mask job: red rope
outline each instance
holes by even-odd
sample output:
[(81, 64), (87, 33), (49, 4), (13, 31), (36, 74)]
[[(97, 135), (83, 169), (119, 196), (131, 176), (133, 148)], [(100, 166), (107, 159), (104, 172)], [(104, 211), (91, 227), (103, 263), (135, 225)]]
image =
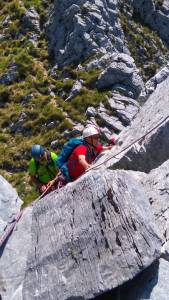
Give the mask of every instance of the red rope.
[[(14, 218), (12, 221), (11, 225), (6, 229), (4, 233), (0, 238), (0, 249), (4, 243), (9, 236), (12, 232), (15, 226), (21, 217), (23, 213), (23, 211), (26, 209), (22, 209)], [(46, 194), (58, 178), (59, 172), (57, 176), (55, 179), (52, 183), (39, 197), (34, 200), (35, 201), (37, 201), (44, 197)], [(28, 207), (32, 205), (32, 202), (31, 204), (26, 207)]]
[[(87, 172), (93, 169), (95, 169), (102, 165), (106, 162), (113, 158), (117, 158), (115, 157), (120, 154), (129, 148), (134, 144), (144, 138), (150, 133), (157, 128), (166, 121), (169, 117), (168, 115), (166, 118), (165, 118), (154, 127), (141, 137), (137, 139), (129, 145), (127, 146), (123, 149), (114, 155), (108, 158), (103, 162), (97, 165), (92, 167), (85, 172)], [(11, 233), (17, 223), (21, 217), (23, 213), (24, 210), (21, 210), (15, 217), (12, 224), (8, 227), (4, 234), (1, 236), (0, 241), (0, 248)], [(36, 199), (34, 201), (36, 200), (37, 201), (41, 199), (47, 192), (55, 182), (58, 178), (58, 176), (57, 176), (50, 186), (49, 186), (45, 192)], [(32, 204), (33, 203), (29, 204), (32, 205)]]
[(5, 241), (11, 233), (13, 230), (16, 224), (19, 220), (21, 217), (23, 213), (23, 210), (21, 210), (15, 217), (12, 224), (10, 225), (0, 239), (0, 249), (1, 247)]

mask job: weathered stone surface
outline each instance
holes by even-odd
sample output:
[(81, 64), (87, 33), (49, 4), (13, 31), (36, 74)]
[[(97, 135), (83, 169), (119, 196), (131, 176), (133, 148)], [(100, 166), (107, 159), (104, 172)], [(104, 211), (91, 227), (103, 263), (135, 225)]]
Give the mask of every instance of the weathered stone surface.
[(136, 99), (140, 93), (144, 88), (144, 85), (142, 80), (138, 73), (138, 71), (134, 63), (134, 61), (129, 55), (125, 54), (117, 54), (116, 56), (112, 62), (101, 74), (98, 79), (97, 86), (99, 89), (106, 88), (113, 88), (114, 84), (120, 83), (127, 87), (127, 89), (131, 91)]
[(142, 20), (152, 28), (152, 29), (157, 31), (164, 40), (168, 43), (169, 43), (169, 34), (168, 30), (169, 24), (169, 5), (168, 0), (163, 1), (159, 3), (159, 1), (147, 0), (146, 1), (142, 0), (132, 0), (132, 4), (135, 10), (140, 16)]
[(0, 294), (3, 300), (23, 300), (22, 291), (25, 273), (27, 266), (27, 261), (28, 251), (30, 250), (31, 242), (31, 229), (32, 211), (32, 207), (28, 207), (17, 224), (12, 234), (9, 238), (4, 248), (0, 249)]
[[(90, 118), (87, 123), (95, 124), (97, 127), (100, 127), (101, 132), (109, 139), (114, 133), (115, 132), (119, 133), (120, 132), (127, 126), (129, 125), (139, 110), (139, 105), (137, 101), (131, 98), (123, 96), (117, 93), (113, 92), (111, 96), (107, 98), (108, 103), (109, 105), (109, 109), (106, 109), (103, 103), (100, 103), (99, 107), (97, 109), (93, 107), (89, 107), (86, 112), (86, 115)], [(91, 119), (95, 117), (99, 123), (99, 125), (95, 122), (97, 121)]]
[(124, 36), (117, 15), (117, 0), (106, 1), (94, 0), (95, 1), (77, 0), (75, 5), (74, 1), (61, 1), (55, 0), (55, 6), (47, 27), (47, 34), (50, 45), (50, 52), (54, 55), (56, 63), (60, 65), (65, 65), (83, 59), (87, 58), (92, 55), (98, 53), (104, 54), (116, 51), (129, 53), (124, 41)]
[(92, 117), (90, 116), (94, 117), (97, 113), (96, 109), (93, 107), (88, 107), (86, 111), (86, 115), (89, 117)]
[(15, 189), (0, 175), (0, 235), (1, 237), (4, 232), (4, 231), (12, 221), (14, 217), (19, 211), (22, 204), (22, 202), (17, 193)]
[(123, 96), (117, 93), (113, 93), (111, 98), (108, 99), (108, 102), (113, 112), (114, 110), (117, 117), (118, 116), (120, 121), (125, 125), (129, 125), (130, 124), (132, 119), (135, 117), (139, 110), (139, 105), (137, 101), (131, 98)]
[(23, 125), (24, 123), (28, 118), (27, 114), (23, 112), (22, 112), (19, 117), (17, 122), (14, 123), (12, 122), (9, 127), (11, 131), (11, 132), (16, 133), (25, 131), (23, 129)]
[(18, 80), (19, 76), (17, 64), (15, 62), (11, 62), (9, 66), (9, 67), (8, 71), (1, 76), (0, 77), (0, 84), (6, 84), (4, 85), (12, 84), (14, 82)]
[[(168, 140), (169, 132), (169, 119), (168, 115), (169, 109), (169, 78), (168, 78), (160, 84), (144, 105), (140, 110), (136, 117), (133, 121), (131, 126), (126, 129), (120, 134), (119, 139), (118, 146), (113, 148), (104, 158), (100, 158), (99, 163), (103, 161), (105, 165), (111, 167), (111, 166), (119, 168), (135, 170), (139, 171), (148, 172), (153, 169), (156, 168), (168, 159), (169, 159), (169, 138)], [(166, 118), (167, 118), (159, 127), (150, 132), (147, 136), (124, 151), (117, 156), (117, 153), (124, 149), (143, 136), (149, 131), (155, 127)], [(117, 158), (110, 158), (115, 155)], [(106, 163), (105, 160), (109, 160)]]
[[(132, 174), (135, 178), (137, 180), (141, 183), (144, 189), (145, 193), (151, 204), (152, 210), (154, 214), (156, 223), (161, 237), (164, 245), (166, 243), (169, 241), (169, 205), (168, 201), (169, 189), (169, 160), (167, 160), (167, 161), (157, 168), (152, 170), (149, 174), (147, 174), (140, 172), (132, 172)], [(163, 254), (167, 253), (169, 249), (168, 244), (164, 247), (164, 252)]]
[(35, 295), (39, 299), (88, 299), (111, 289), (132, 278), (159, 257), (160, 241), (156, 234), (151, 213), (148, 202), (141, 187), (124, 171), (104, 171), (101, 176), (100, 172), (93, 172), (85, 176), (76, 182), (68, 185), (58, 193), (54, 192), (44, 199), (38, 202), (34, 207), (33, 213), (32, 234), (32, 244), (27, 267), (23, 291), (23, 300), (34, 299)]
[(22, 17), (22, 21), (24, 29), (29, 30), (31, 30), (39, 33), (40, 31), (40, 19), (39, 15), (35, 9), (33, 8), (31, 8), (27, 10), (23, 18)]
[(83, 85), (83, 80), (77, 80), (74, 84), (72, 88), (68, 97), (68, 98), (65, 99), (65, 101), (68, 101), (75, 97), (80, 91), (82, 89)]
[(146, 93), (146, 97), (148, 96), (156, 89), (157, 85), (164, 81), (169, 75), (169, 64), (168, 64), (163, 68), (145, 84)]
[(120, 121), (118, 117), (114, 116), (111, 116), (109, 115), (105, 112), (98, 112), (98, 116), (101, 120), (103, 124), (108, 126), (110, 128), (114, 130), (119, 132), (123, 130), (125, 128), (121, 121)]
[(163, 259), (159, 259), (159, 264), (157, 263), (150, 267), (141, 274), (135, 279), (131, 282), (131, 284), (121, 288), (120, 293), (120, 299), (125, 300), (147, 300), (145, 299), (154, 300), (168, 300), (169, 286), (169, 266), (168, 262)]

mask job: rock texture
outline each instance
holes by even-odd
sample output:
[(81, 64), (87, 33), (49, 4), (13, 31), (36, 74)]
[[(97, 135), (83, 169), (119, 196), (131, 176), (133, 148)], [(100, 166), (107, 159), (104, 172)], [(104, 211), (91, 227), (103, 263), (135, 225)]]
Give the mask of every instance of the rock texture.
[(168, 30), (169, 22), (169, 16), (168, 18), (169, 12), (169, 5), (168, 0), (161, 1), (147, 0), (146, 1), (142, 0), (133, 0), (131, 1), (135, 11), (135, 13), (139, 14), (139, 15), (144, 22), (145, 23), (149, 25), (152, 29), (157, 31), (164, 40), (168, 43), (169, 43), (169, 34)]
[(32, 207), (28, 207), (23, 214), (19, 222), (16, 226), (12, 234), (9, 238), (5, 247), (0, 249), (0, 295), (2, 296), (2, 300), (23, 300), (22, 292), (24, 279), (27, 266), (27, 261), (28, 251), (30, 251), (31, 241), (31, 231), (32, 211)]
[(131, 122), (138, 112), (140, 108), (138, 102), (135, 100), (131, 98), (123, 96), (117, 93), (112, 93), (112, 97), (108, 99), (108, 102), (112, 111), (115, 112), (115, 113), (124, 125), (130, 125)]
[(105, 106), (102, 102), (97, 109), (93, 107), (88, 107), (86, 114), (88, 118), (88, 124), (95, 124), (95, 126), (100, 127), (100, 129), (104, 136), (109, 140), (112, 136), (112, 135), (115, 136), (115, 132), (118, 133), (120, 132), (128, 126), (139, 111), (140, 107), (137, 101), (129, 97), (123, 96), (116, 92), (112, 92), (110, 96), (108, 97), (107, 98), (108, 104)]
[(143, 300), (147, 299), (152, 300), (168, 300), (169, 282), (168, 284), (169, 268), (168, 262), (160, 258), (159, 263), (154, 264), (144, 272), (141, 274), (128, 285), (127, 285), (120, 290), (120, 299), (131, 300)]
[(71, 90), (69, 96), (64, 100), (67, 101), (68, 101), (75, 97), (80, 91), (82, 89), (83, 85), (83, 80), (77, 80), (74, 84)]
[(105, 1), (92, 0), (94, 1), (80, 0), (76, 1), (76, 5), (73, 1), (61, 1), (55, 0), (55, 6), (47, 26), (47, 34), (49, 41), (51, 54), (54, 55), (56, 63), (61, 66), (65, 65), (85, 59), (92, 55), (99, 53), (103, 54), (116, 51), (130, 53), (124, 43), (124, 36), (117, 15), (117, 0)]
[(152, 217), (148, 202), (140, 186), (138, 186), (134, 180), (123, 171), (105, 171), (101, 176), (99, 171), (88, 175), (77, 182), (66, 187), (58, 193), (53, 193), (36, 204), (33, 211), (32, 236), (32, 244), (28, 262), (23, 291), (23, 300), (38, 298), (39, 299), (89, 299), (106, 291), (111, 289), (132, 278), (138, 273), (153, 262), (159, 255), (160, 241), (154, 230), (154, 226)]
[[(80, 63), (77, 69), (86, 72), (94, 69), (100, 69), (100, 75), (90, 88), (105, 89), (109, 90), (106, 104), (100, 103), (97, 108), (89, 107), (86, 113), (89, 118), (88, 123), (99, 124), (108, 140), (114, 132), (119, 133), (118, 144), (111, 151), (102, 154), (95, 166), (96, 170), (91, 170), (77, 181), (68, 185), (63, 189), (54, 192), (25, 210), (20, 220), (10, 236), (0, 250), (0, 300), (68, 300), (107, 299), (108, 292), (112, 300), (167, 300), (169, 287), (169, 206), (168, 202), (169, 186), (168, 182), (169, 172), (169, 69), (168, 64), (144, 85), (143, 81), (128, 50), (120, 23), (118, 12), (118, 4), (122, 2), (126, 7), (126, 15), (141, 21), (158, 32), (165, 41), (169, 43), (168, 23), (169, 1), (137, 0), (118, 1), (114, 0), (76, 0), (55, 1), (54, 8), (51, 13), (46, 29), (49, 42), (49, 50), (55, 64), (50, 74), (60, 81), (63, 74), (65, 81), (71, 77), (71, 72), (64, 70), (61, 74), (57, 67)], [(21, 202), (17, 194), (4, 179), (0, 176), (0, 236), (4, 233), (20, 208)], [(21, 20), (23, 32), (27, 34), (28, 39), (37, 49), (44, 18), (32, 8), (27, 10)], [(0, 83), (7, 85), (19, 80), (17, 66), (14, 62), (8, 66), (8, 71), (0, 76)], [(58, 93), (64, 100), (69, 101), (79, 93), (83, 86), (89, 88), (78, 75), (69, 95), (63, 89)], [(27, 113), (22, 112), (15, 123), (11, 123), (9, 127), (14, 134), (23, 132), (23, 125), (28, 119)], [(3, 29), (0, 35), (2, 42), (13, 20), (8, 16), (2, 22)], [(78, 134), (84, 129), (82, 124), (72, 123), (75, 127), (71, 134)], [(35, 97), (31, 93), (22, 100), (23, 107)], [(50, 120), (45, 123), (46, 128), (53, 128), (56, 122)], [(55, 87), (50, 86), (48, 92), (51, 97), (55, 97)], [(53, 140), (52, 148), (59, 148), (58, 140)], [(70, 137), (70, 132), (65, 130), (64, 137)], [(148, 100), (142, 107), (137, 103), (143, 101)], [(143, 136), (143, 138), (134, 144), (133, 142)], [(153, 129), (160, 121), (159, 127)], [(144, 135), (151, 130), (150, 134)], [(133, 143), (132, 147), (126, 148)], [(17, 39), (17, 34), (13, 37)], [(128, 7), (132, 8), (129, 12)]]
[(5, 230), (12, 221), (15, 215), (19, 212), (22, 202), (17, 193), (15, 189), (1, 176), (0, 177), (0, 235), (1, 237)]
[[(3, 300), (10, 299), (17, 300), (22, 299), (22, 296), (19, 297), (18, 295), (20, 288), (18, 288), (19, 283), (23, 280), (24, 276), (23, 271), (24, 264), (26, 263), (26, 252), (29, 246), (30, 242), (25, 238), (29, 229), (27, 226), (24, 226), (25, 220), (22, 222), (21, 220), (19, 227), (16, 227), (12, 234), (8, 238), (5, 243), (0, 248), (0, 294)], [(14, 218), (19, 211), (21, 206), (22, 202), (17, 193), (7, 181), (0, 175), (0, 239), (12, 223)]]
[(169, 64), (168, 64), (163, 68), (154, 76), (147, 82), (146, 83), (145, 87), (146, 93), (146, 94), (147, 99), (149, 95), (155, 90), (158, 85), (159, 84), (163, 81), (168, 77), (169, 77)]
[(124, 87), (126, 86), (128, 91), (132, 92), (133, 98), (137, 98), (144, 87), (143, 81), (142, 80), (138, 73), (138, 71), (134, 63), (134, 61), (129, 55), (125, 54), (117, 54), (114, 58), (110, 65), (102, 72), (98, 79), (97, 86), (99, 89), (108, 88), (112, 88), (117, 84), (121, 83)]
[[(113, 166), (113, 168), (119, 168), (135, 170), (144, 172), (148, 172), (152, 169), (156, 168), (159, 166), (169, 158), (169, 151), (168, 153), (169, 141), (168, 137), (169, 135), (169, 99), (168, 92), (169, 78), (168, 78), (160, 84), (158, 86), (154, 92), (149, 98), (135, 118), (130, 127), (122, 132), (119, 137), (119, 147), (113, 148), (112, 152), (108, 153), (103, 159), (100, 159), (99, 163), (104, 161), (106, 166)], [(127, 147), (140, 138), (159, 124), (162, 120), (166, 120), (157, 128), (156, 128), (138, 142), (133, 144), (132, 146), (128, 148)], [(127, 149), (117, 156), (118, 151), (127, 148)], [(112, 156), (116, 156), (116, 158), (111, 158)], [(106, 163), (105, 160), (109, 160)]]
[(17, 64), (15, 62), (11, 62), (9, 65), (9, 68), (7, 72), (0, 76), (0, 84), (4, 84), (7, 85), (11, 84), (16, 81), (18, 80), (19, 76)]
[(165, 161), (161, 166), (156, 169), (154, 169), (149, 173), (147, 174), (139, 172), (132, 172), (132, 174), (142, 185), (151, 205), (155, 218), (158, 229), (164, 245), (162, 250), (163, 254), (164, 257), (166, 253), (166, 258), (168, 259), (169, 248), (168, 244), (169, 238), (169, 206), (168, 202), (169, 188), (169, 184), (168, 180), (169, 174), (169, 160)]
[(28, 9), (25, 13), (25, 14), (22, 19), (23, 26), (25, 30), (30, 31), (30, 30), (34, 32), (40, 33), (40, 19), (39, 15), (34, 8), (32, 8)]

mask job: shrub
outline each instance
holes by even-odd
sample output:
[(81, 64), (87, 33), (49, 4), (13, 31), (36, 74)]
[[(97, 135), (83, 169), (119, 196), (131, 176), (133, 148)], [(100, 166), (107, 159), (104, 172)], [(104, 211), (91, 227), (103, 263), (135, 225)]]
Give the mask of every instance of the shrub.
[(17, 64), (19, 73), (21, 79), (25, 79), (27, 75), (31, 75), (29, 74), (35, 75), (34, 72), (34, 64), (33, 59), (26, 51), (23, 50), (16, 56), (15, 60)]
[(25, 14), (25, 10), (24, 7), (21, 6), (19, 1), (17, 0), (13, 0), (7, 7), (8, 14), (10, 11), (10, 17), (12, 20), (16, 20), (16, 19), (20, 20), (23, 16)]

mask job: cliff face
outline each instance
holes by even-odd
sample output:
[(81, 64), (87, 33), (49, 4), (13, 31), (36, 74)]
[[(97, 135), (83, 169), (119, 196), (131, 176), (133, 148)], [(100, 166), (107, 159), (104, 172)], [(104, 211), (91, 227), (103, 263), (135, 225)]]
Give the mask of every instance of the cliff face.
[[(86, 123), (95, 123), (101, 129), (105, 139), (110, 139), (115, 133), (119, 140), (111, 151), (102, 154), (91, 170), (77, 181), (68, 185), (59, 191), (54, 192), (25, 210), (15, 229), (0, 249), (0, 299), (5, 300), (58, 300), (104, 299), (139, 300), (168, 300), (169, 221), (168, 211), (169, 138), (169, 109), (168, 20), (168, 1), (131, 1), (99, 0), (55, 1), (51, 6), (45, 1), (31, 1), (35, 8), (31, 8), (27, 0), (22, 1), (12, 0), (9, 5), (0, 3), (4, 16), (0, 18), (0, 52), (4, 61), (0, 66), (0, 126), (2, 130), (0, 136), (0, 166), (4, 175), (11, 180), (20, 188), (19, 193), (26, 195), (25, 204), (35, 197), (35, 191), (31, 192), (25, 170), (31, 145), (36, 142), (53, 147), (59, 143), (63, 145), (64, 141), (82, 131)], [(0, 233), (6, 232), (21, 206), (21, 202), (15, 190), (1, 176), (0, 199)], [(166, 293), (161, 291), (165, 287)], [(46, 37), (49, 43), (47, 48)]]
[[(118, 145), (113, 148), (111, 152), (106, 152), (98, 161), (88, 173), (75, 182), (58, 191), (53, 192), (33, 205), (33, 208), (26, 210), (18, 225), (18, 230), (11, 235), (1, 257), (1, 276), (4, 288), (1, 292), (2, 299), (8, 300), (12, 298), (14, 300), (20, 295), (20, 299), (64, 299), (97, 299), (106, 297), (107, 293), (113, 297), (118, 299), (116, 288), (125, 283), (130, 282), (120, 288), (121, 299), (141, 300), (146, 299), (157, 299), (161, 296), (160, 289), (162, 285), (168, 287), (168, 229), (168, 180), (169, 166), (167, 153), (168, 145), (168, 121), (167, 108), (168, 80), (164, 80), (158, 87), (141, 109), (130, 126), (120, 135)], [(11, 260), (14, 254), (15, 260), (19, 259), (25, 238), (27, 242), (27, 250), (21, 255), (24, 260), (20, 265), (21, 269), (15, 270), (16, 277), (12, 282), (4, 281), (12, 271)], [(131, 149), (131, 156), (126, 150), (119, 154), (123, 149), (158, 123), (163, 115), (162, 123)], [(138, 172), (140, 165), (139, 156), (143, 154), (143, 148), (144, 152), (142, 159), (142, 171), (149, 169), (150, 173)], [(22, 237), (22, 224), (28, 224), (30, 230)], [(125, 168), (126, 161), (131, 163), (127, 165), (129, 170), (120, 170)], [(14, 240), (17, 244), (18, 254), (14, 252), (15, 246)], [(159, 258), (159, 263), (149, 266)], [(137, 157), (132, 149), (137, 149)], [(161, 140), (161, 149), (159, 145), (159, 137)], [(150, 151), (157, 153), (156, 157)], [(117, 167), (119, 170), (109, 170)], [(149, 157), (151, 157), (151, 161), (148, 165)], [(10, 253), (10, 260), (6, 260)], [(19, 287), (16, 291), (16, 283)], [(135, 278), (139, 273), (140, 277)], [(116, 157), (111, 160), (112, 156)], [(144, 273), (140, 274), (145, 269)]]
[(84, 60), (97, 54), (101, 55), (114, 52), (129, 52), (124, 42), (124, 35), (117, 15), (118, 9), (116, 0), (106, 1), (92, 1), (80, 0), (75, 3), (72, 1), (55, 1), (55, 5), (53, 13), (52, 13), (48, 27), (48, 36), (50, 44), (50, 52), (54, 57), (56, 63), (61, 66)]
[(9, 183), (1, 176), (0, 177), (0, 237), (6, 228), (11, 222), (14, 216), (15, 216), (19, 209), (22, 203), (22, 202), (17, 193), (15, 189), (11, 187)]
[[(49, 147), (55, 148), (58, 144), (62, 147), (68, 138), (81, 133), (86, 123), (96, 123), (101, 129), (105, 139), (110, 139), (113, 134), (118, 134), (128, 126), (142, 104), (154, 90), (158, 84), (168, 77), (168, 49), (167, 38), (161, 34), (167, 32), (168, 8), (168, 1), (113, 1), (86, 1), (54, 1), (38, 0), (26, 1), (11, 0), (9, 5), (4, 0), (0, 5), (2, 12), (0, 19), (0, 56), (2, 63), (0, 67), (0, 127), (2, 128), (0, 138), (0, 164), (1, 172), (17, 189), (26, 204), (36, 197), (36, 192), (30, 185), (26, 172), (32, 144), (37, 142)], [(26, 182), (27, 189), (24, 188), (20, 181)], [(155, 22), (157, 14), (161, 21)], [(4, 155), (8, 148), (9, 156)]]
[(157, 30), (162, 38), (168, 43), (169, 43), (169, 32), (168, 34), (169, 19), (168, 15), (169, 11), (169, 4), (167, 0), (157, 1), (150, 0), (146, 1), (140, 0), (139, 1), (135, 0), (132, 3), (132, 4), (136, 13), (139, 15), (143, 22), (144, 22), (150, 26), (153, 30)]
[[(160, 256), (161, 241), (157, 233), (149, 203), (141, 186), (126, 171), (113, 171), (105, 170), (101, 175), (99, 170), (91, 172), (76, 182), (68, 185), (59, 191), (51, 194), (34, 204), (33, 210), (30, 208), (26, 211), (18, 225), (17, 230), (7, 244), (0, 262), (3, 287), (1, 291), (2, 299), (18, 299), (18, 294), (21, 299), (58, 299), (90, 299), (109, 291), (134, 277)], [(25, 235), (23, 231), (26, 225), (30, 226)], [(20, 267), (15, 268), (17, 259)], [(6, 280), (9, 275), (12, 279)], [(8, 261), (5, 260), (8, 255)]]
[[(146, 172), (147, 173), (161, 165), (164, 162), (169, 159), (168, 147), (169, 145), (168, 133), (169, 127), (169, 116), (168, 118), (169, 105), (168, 90), (169, 78), (168, 78), (160, 84), (142, 107), (133, 121), (130, 127), (126, 129), (119, 135), (119, 139), (118, 141), (121, 146), (116, 148), (116, 151), (112, 154), (116, 155), (122, 146), (124, 149), (131, 144), (131, 146), (122, 153), (116, 157), (111, 159), (112, 153), (109, 153), (107, 155), (108, 163), (105, 162), (106, 166), (108, 167), (113, 165), (113, 168), (117, 167), (124, 169), (129, 169)], [(143, 138), (133, 145), (132, 146), (133, 141), (143, 137)], [(164, 121), (160, 126), (156, 126), (163, 121)], [(146, 135), (149, 131), (151, 132)]]

